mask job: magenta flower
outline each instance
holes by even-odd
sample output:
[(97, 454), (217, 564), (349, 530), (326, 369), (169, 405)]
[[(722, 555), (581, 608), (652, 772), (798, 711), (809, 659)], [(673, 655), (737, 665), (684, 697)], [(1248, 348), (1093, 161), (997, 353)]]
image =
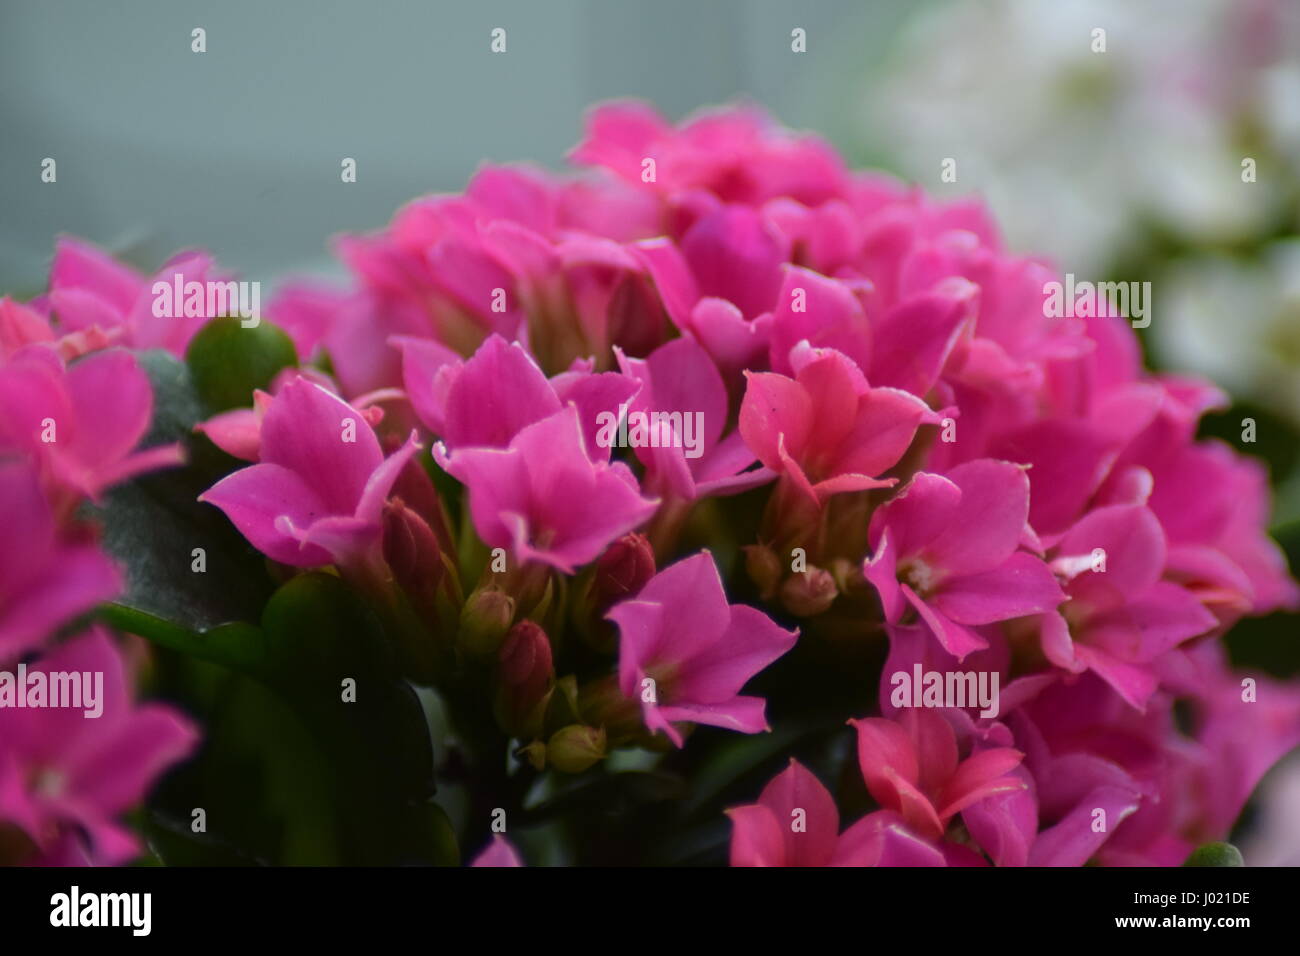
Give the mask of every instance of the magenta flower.
[(140, 852), (137, 839), (116, 818), (142, 799), (163, 770), (189, 755), (198, 740), (193, 724), (170, 708), (155, 704), (133, 705), (121, 653), (102, 630), (95, 628), (58, 646), (39, 662), (28, 665), (30, 671), (102, 674), (101, 715), (88, 717), (84, 708), (0, 709), (0, 819), (15, 825), (31, 839), (40, 854), (68, 854), (68, 838), (80, 845), (86, 861), (108, 866), (127, 862)]
[(747, 318), (741, 308), (725, 298), (704, 296), (687, 260), (671, 239), (659, 238), (636, 244), (633, 248), (653, 279), (657, 293), (670, 319), (679, 330), (694, 337), (709, 353), (719, 367), (730, 377), (755, 364), (766, 351), (772, 320), (770, 311)]
[(785, 375), (795, 374), (793, 351), (804, 342), (819, 350), (833, 350), (846, 356), (864, 376), (871, 368), (874, 331), (863, 307), (861, 286), (823, 276), (804, 268), (790, 267), (785, 270), (784, 283), (778, 297), (769, 339), (769, 362), (773, 371)]
[(49, 348), (34, 345), (15, 354), (7, 365), (0, 367), (0, 449), (22, 453), (39, 463), (48, 479), (67, 496), (98, 498), (106, 488), (142, 472), (182, 463), (179, 445), (159, 446), (135, 453), (134, 449), (149, 427), (154, 397), (147, 377), (131, 354), (117, 349), (93, 354), (66, 367)]
[[(1228, 820), (1236, 820), (1241, 802), (1218, 802), (1226, 788), (1204, 786), (1206, 772), (1221, 777), (1226, 769), (1214, 751), (1202, 745), (1203, 688), (1184, 687), (1193, 726), (1181, 726), (1174, 713), (1174, 697), (1158, 691), (1143, 712), (1135, 709), (1097, 676), (1087, 674), (1074, 681), (1056, 681), (1012, 716), (1018, 742), (1023, 741), (1027, 765), (1034, 776), (1042, 821), (1055, 823), (1040, 830), (1029, 856), (1030, 865), (1081, 865), (1092, 860), (1104, 865), (1172, 866), (1180, 864), (1198, 843), (1226, 837)], [(1284, 732), (1267, 717), (1257, 724), (1251, 711), (1252, 732), (1233, 745), (1251, 762), (1271, 749), (1274, 757), (1295, 739), (1295, 699)], [(1095, 832), (1096, 809), (1105, 810), (1105, 831)], [(1241, 700), (1241, 684), (1235, 687), (1236, 707), (1254, 708)], [(1230, 680), (1221, 663), (1213, 667)], [(1243, 766), (1227, 770), (1226, 780)], [(1227, 700), (1221, 697), (1214, 710)]]
[(756, 457), (737, 428), (723, 437), (729, 400), (721, 374), (705, 349), (687, 335), (659, 347), (645, 359), (628, 358), (620, 350), (616, 353), (621, 366), (630, 378), (641, 383), (641, 388), (630, 408), (632, 414), (651, 416), (657, 412), (682, 425), (669, 441), (636, 447), (636, 454), (646, 467), (646, 487), (657, 493), (687, 501), (713, 494), (732, 494), (754, 488), (776, 477), (768, 468), (751, 469)]
[(233, 457), (246, 461), (257, 462), (260, 456), (262, 424), (267, 410), (272, 405), (273, 395), (256, 388), (252, 396), (252, 408), (237, 408), (216, 414), (209, 419), (194, 426), (194, 431), (204, 435), (218, 447)]
[(679, 748), (684, 741), (675, 723), (701, 723), (753, 734), (767, 729), (764, 699), (738, 694), (749, 678), (794, 647), (799, 631), (786, 631), (761, 612), (747, 606), (728, 604), (712, 555), (704, 550), (663, 570), (654, 576), (634, 599), (616, 604), (607, 615), (620, 628), (619, 685), (624, 696), (641, 702), (644, 724), (653, 731), (663, 731)]
[(0, 467), (0, 524), (6, 531), (0, 539), (0, 664), (13, 660), (48, 637), (57, 627), (114, 596), (122, 585), (114, 565), (91, 543), (61, 540), (52, 513), (32, 469), (14, 462)]
[(596, 441), (599, 417), (603, 412), (615, 413), (638, 389), (637, 381), (619, 373), (591, 373), (589, 363), (575, 363), (575, 367), (548, 380), (529, 353), (517, 343), (511, 345), (498, 335), (491, 335), (466, 362), (434, 341), (404, 337), (394, 339), (403, 351), (403, 373), (408, 394), (420, 420), (452, 450), (465, 446), (503, 448), (525, 427), (553, 415), (568, 403), (576, 406), (586, 449), (593, 459), (609, 460), (610, 450)]
[(149, 292), (145, 277), (129, 267), (118, 262), (97, 247), (83, 241), (64, 237), (57, 242), (53, 261), (51, 265), (49, 301), (61, 324), (72, 329), (97, 327), (105, 331), (122, 330)]
[(939, 840), (954, 816), (989, 796), (1025, 788), (1025, 782), (1011, 773), (1019, 765), (1024, 754), (1010, 747), (990, 747), (974, 751), (960, 760), (957, 739), (947, 720), (934, 710), (911, 709), (903, 711), (895, 721), (873, 717), (850, 722), (858, 732), (858, 759), (868, 791), (883, 808), (899, 814), (913, 832), (928, 840)]
[(1192, 691), (1195, 702), (1197, 761), (1191, 771), (1197, 781), (1192, 789), (1198, 804), (1195, 816), (1199, 833), (1212, 840), (1229, 831), (1262, 778), (1280, 759), (1300, 745), (1300, 691), (1292, 684), (1252, 674), (1256, 689), (1252, 700), (1243, 695), (1243, 673), (1230, 671), (1223, 647), (1205, 640), (1185, 650), (1185, 682), (1178, 687), (1178, 692)]
[(471, 867), (521, 867), (525, 865), (517, 850), (507, 838), (500, 834), (496, 834), (486, 848), (479, 853), (470, 864)]
[[(221, 412), (194, 426), (194, 431), (204, 435), (218, 447), (233, 457), (252, 462), (259, 461), (263, 420), (275, 397), (288, 382), (299, 379), (314, 383), (332, 394), (339, 394), (338, 384), (328, 375), (310, 366), (298, 367), (289, 366), (281, 370), (272, 382), (270, 393), (254, 388), (251, 397), (251, 407), (237, 408)], [(396, 389), (386, 389), (353, 398), (349, 404), (374, 428), (385, 418), (383, 408), (375, 403), (390, 399), (406, 399), (404, 393)]]
[(172, 314), (155, 315), (153, 290), (154, 280), (173, 286), (178, 273), (183, 287), (188, 282), (227, 281), (229, 277), (216, 271), (214, 259), (203, 251), (181, 252), (162, 266), (151, 281), (88, 243), (70, 238), (59, 239), (51, 267), (48, 301), (62, 328), (69, 331), (96, 329), (116, 337), (121, 344), (137, 348), (163, 348), (182, 357), (190, 340), (212, 316), (206, 313), (206, 298), (202, 315), (185, 315), (181, 303), (173, 303)]
[(794, 379), (775, 373), (746, 373), (748, 383), (740, 413), (739, 431), (762, 463), (788, 480), (818, 506), (832, 494), (893, 486), (897, 479), (877, 477), (899, 461), (922, 423), (938, 423), (939, 417), (914, 395), (891, 388), (871, 388), (853, 360), (832, 349), (812, 349), (804, 343), (791, 352), (796, 368)]
[(756, 803), (727, 811), (732, 823), (731, 866), (802, 867), (839, 866), (911, 866), (944, 865), (943, 854), (908, 830), (899, 815), (886, 811), (869, 814), (841, 834), (839, 830), (839, 811), (832, 797), (817, 778), (793, 758), (787, 769), (767, 784)]
[(297, 567), (314, 567), (333, 564), (343, 567), (362, 567), (376, 560), (382, 540), (382, 508), (396, 480), (417, 449), (414, 432), (401, 449), (385, 460), (377, 438), (362, 413), (320, 386), (300, 377), (287, 382), (267, 407), (261, 427), (259, 463), (227, 476), (198, 498), (219, 507), (252, 544), (274, 560)]
[(521, 428), (505, 448), (463, 447), (450, 452), (441, 441), (432, 448), (436, 463), (466, 485), (475, 529), (488, 547), (509, 549), (520, 562), (538, 561), (568, 573), (598, 557), (609, 543), (642, 524), (653, 514), (658, 501), (642, 498), (635, 478), (625, 464), (593, 460), (587, 449), (576, 408), (572, 404), (546, 418)]
[(1060, 611), (1043, 616), (1041, 629), (1043, 653), (1056, 665), (1072, 672), (1093, 670), (1133, 707), (1142, 708), (1159, 683), (1155, 662), (1180, 644), (1217, 626), (1217, 619), (1186, 589), (1162, 578), (1166, 565), (1167, 546), (1163, 529), (1151, 509), (1140, 505), (1114, 505), (1095, 509), (1074, 525), (1053, 550), (1052, 565), (1065, 580), (1069, 600)]
[(1183, 446), (1149, 463), (1153, 487), (1148, 504), (1159, 520), (1168, 540), (1167, 576), (1187, 586), (1228, 625), (1245, 613), (1262, 614), (1279, 609), (1293, 610), (1300, 605), (1300, 589), (1288, 573), (1285, 555), (1266, 530), (1270, 505), (1266, 470), (1260, 462), (1239, 457), (1225, 443), (1212, 441)]
[(22, 304), (7, 297), (0, 297), (0, 360), (6, 361), (17, 352), (28, 345), (43, 344), (52, 347), (59, 357), (67, 361), (93, 351), (104, 349), (110, 345), (113, 337), (96, 327), (84, 330), (68, 331), (56, 330), (46, 313), (36, 307), (36, 303)]
[(811, 206), (835, 197), (847, 187), (848, 176), (838, 156), (828, 144), (812, 136), (800, 136), (779, 128), (758, 109), (730, 109), (702, 113), (675, 129), (646, 104), (630, 101), (605, 104), (590, 111), (584, 140), (569, 155), (578, 163), (602, 165), (632, 184), (643, 185), (644, 158), (656, 159), (656, 175), (649, 188), (669, 193), (695, 190), (725, 202), (756, 204), (780, 197), (789, 197)]
[(746, 206), (731, 205), (701, 216), (685, 233), (680, 242), (681, 251), (696, 281), (701, 297), (711, 297), (731, 302), (748, 320), (774, 309), (782, 284), (782, 265), (789, 260), (789, 243), (785, 236), (754, 210)]
[(1040, 559), (1018, 549), (1027, 536), (1029, 483), (1022, 468), (1005, 462), (980, 460), (955, 467), (946, 477), (919, 472), (896, 497), (881, 507), (872, 518), (869, 537), (873, 555), (863, 563), (864, 574), (878, 591), (887, 622), (900, 623), (909, 605), (926, 623), (942, 646), (960, 660), (971, 652), (988, 646), (987, 640), (970, 628), (1051, 610), (1066, 598), (1050, 570)]

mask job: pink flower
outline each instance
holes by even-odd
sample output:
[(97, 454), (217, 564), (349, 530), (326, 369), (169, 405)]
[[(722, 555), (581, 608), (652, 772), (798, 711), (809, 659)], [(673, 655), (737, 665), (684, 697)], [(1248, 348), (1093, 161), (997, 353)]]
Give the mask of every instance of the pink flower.
[(91, 244), (77, 239), (64, 237), (57, 242), (51, 267), (49, 301), (61, 324), (72, 329), (96, 327), (107, 332), (124, 328), (148, 295), (148, 285), (145, 277)]
[(364, 307), (359, 301), (362, 297), (355, 292), (312, 280), (298, 280), (279, 286), (266, 308), (266, 313), (293, 341), (297, 355), (303, 363), (314, 359), (339, 332), (340, 321), (352, 314), (359, 314)]
[(713, 557), (706, 550), (658, 572), (634, 599), (616, 604), (607, 615), (620, 628), (619, 685), (624, 696), (641, 702), (645, 725), (653, 731), (663, 731), (679, 748), (684, 740), (674, 723), (702, 723), (754, 734), (767, 729), (762, 698), (738, 695), (743, 686), (753, 675), (793, 648), (799, 632), (783, 630), (761, 612), (747, 606), (728, 604)]
[(42, 854), (67, 852), (69, 837), (81, 847), (87, 861), (108, 866), (127, 862), (139, 853), (139, 842), (116, 818), (142, 799), (164, 769), (188, 756), (198, 740), (194, 725), (170, 708), (155, 704), (133, 705), (121, 654), (104, 631), (96, 628), (62, 644), (37, 663), (27, 665), (29, 671), (89, 674), (92, 682), (102, 675), (102, 714), (92, 719), (83, 708), (0, 709), (0, 818), (24, 831)]
[(982, 459), (955, 467), (946, 477), (919, 472), (896, 497), (881, 507), (872, 518), (869, 538), (873, 553), (863, 565), (864, 574), (878, 591), (887, 622), (900, 623), (909, 605), (926, 623), (942, 646), (959, 659), (989, 643), (970, 628), (1053, 609), (1065, 599), (1052, 573), (1041, 560), (1018, 549), (1027, 536), (1029, 485), (1024, 470), (1010, 463)]
[(1228, 445), (1215, 441), (1186, 445), (1150, 463), (1152, 490), (1148, 503), (1165, 532), (1169, 544), (1167, 576), (1184, 584), (1227, 624), (1235, 622), (1243, 613), (1262, 614), (1279, 609), (1293, 610), (1300, 605), (1300, 590), (1288, 573), (1285, 555), (1266, 531), (1270, 506), (1267, 473), (1260, 461), (1238, 457)]
[(748, 318), (738, 306), (724, 298), (704, 296), (688, 262), (676, 245), (666, 237), (635, 244), (633, 248), (653, 279), (658, 296), (673, 324), (684, 333), (690, 334), (707, 350), (719, 367), (731, 376), (756, 363), (766, 350), (772, 319), (771, 313), (762, 313)]
[(194, 426), (194, 431), (204, 435), (218, 447), (233, 457), (246, 461), (258, 462), (260, 454), (262, 422), (273, 401), (273, 395), (256, 388), (252, 396), (252, 408), (237, 408), (216, 414), (209, 419)]
[(764, 484), (776, 476), (767, 468), (751, 469), (756, 457), (737, 428), (723, 438), (724, 425), (727, 419), (728, 399), (723, 379), (709, 354), (688, 335), (662, 345), (645, 359), (628, 358), (620, 350), (616, 352), (621, 367), (630, 378), (641, 383), (641, 389), (629, 409), (633, 414), (679, 416), (683, 428), (668, 441), (637, 447), (635, 452), (646, 467), (646, 486), (655, 492), (687, 501), (713, 494), (733, 494)]
[(711, 193), (723, 202), (757, 204), (769, 199), (787, 196), (810, 206), (837, 196), (847, 185), (847, 175), (839, 158), (827, 144), (811, 136), (799, 136), (777, 127), (758, 109), (731, 109), (702, 113), (677, 128), (670, 126), (648, 105), (636, 102), (614, 102), (594, 108), (589, 115), (585, 139), (570, 154), (578, 163), (603, 165), (625, 181), (643, 185), (644, 159), (655, 159), (656, 169), (650, 188), (670, 194), (695, 190)]
[(0, 366), (0, 450), (17, 451), (37, 462), (54, 487), (62, 490), (55, 505), (62, 510), (69, 497), (98, 499), (106, 488), (142, 472), (182, 463), (179, 445), (159, 446), (138, 452), (133, 451), (149, 426), (154, 397), (147, 377), (131, 354), (115, 349), (90, 355), (67, 368), (51, 349), (34, 345), (15, 354), (7, 365)]
[(0, 466), (0, 524), (6, 531), (0, 539), (0, 664), (13, 660), (45, 639), (61, 625), (117, 594), (122, 584), (113, 565), (93, 544), (61, 540), (51, 511), (32, 469), (16, 463)]
[[(1229, 832), (1260, 781), (1274, 765), (1300, 744), (1300, 691), (1295, 685), (1248, 672), (1230, 670), (1224, 649), (1212, 641), (1196, 643), (1173, 657), (1181, 657), (1176, 693), (1189, 693), (1194, 734), (1199, 745), (1191, 772), (1196, 781), (1191, 789), (1197, 802), (1196, 831), (1208, 840), (1217, 839)], [(1246, 686), (1247, 676), (1255, 683)]]
[(305, 379), (298, 377), (286, 383), (266, 409), (260, 436), (259, 463), (227, 476), (198, 498), (219, 507), (252, 544), (274, 560), (300, 568), (334, 564), (343, 567), (361, 567), (377, 560), (381, 543), (383, 506), (396, 480), (417, 449), (414, 433), (398, 452), (385, 459), (375, 435), (360, 412), (325, 389)]
[(624, 464), (594, 460), (587, 450), (576, 407), (570, 405), (517, 431), (505, 448), (462, 447), (450, 452), (441, 441), (432, 448), (437, 464), (466, 485), (475, 529), (489, 547), (510, 549), (520, 562), (535, 561), (550, 565), (566, 573), (597, 558), (609, 543), (642, 524), (654, 511), (658, 502), (641, 497), (636, 480)]
[(518, 343), (510, 344), (494, 333), (465, 361), (434, 341), (400, 336), (394, 341), (403, 351), (403, 371), (407, 392), (418, 416), (452, 450), (465, 446), (505, 448), (521, 429), (552, 415), (569, 403), (576, 407), (587, 451), (593, 459), (609, 459), (609, 446), (596, 442), (600, 413), (617, 411), (639, 389), (636, 380), (618, 373), (592, 374), (589, 363), (575, 363), (575, 367), (548, 380), (529, 353)]
[[(328, 375), (310, 366), (296, 367), (291, 366), (282, 369), (271, 383), (269, 393), (255, 388), (251, 396), (252, 407), (229, 409), (195, 425), (193, 431), (204, 435), (218, 447), (233, 457), (252, 462), (259, 461), (262, 425), (266, 412), (272, 405), (274, 398), (288, 382), (299, 379), (314, 383), (332, 394), (338, 394), (338, 386)], [(393, 398), (405, 399), (400, 390), (387, 389), (356, 397), (349, 403), (374, 428), (384, 419), (384, 411), (379, 405), (370, 403)]]
[(521, 867), (525, 865), (517, 850), (507, 838), (500, 834), (496, 834), (486, 848), (479, 853), (470, 864), (471, 867)]
[(667, 319), (643, 263), (619, 241), (566, 227), (565, 217), (575, 210), (559, 198), (565, 191), (537, 175), (488, 166), (477, 175), (467, 197), (440, 197), (418, 201), (401, 210), (387, 232), (374, 237), (345, 239), (340, 249), (373, 298), (374, 310), (367, 321), (337, 322), (327, 344), (332, 355), (351, 347), (366, 355), (365, 389), (394, 383), (374, 352), (376, 323), (387, 336), (432, 337), (459, 355), (471, 354), (489, 334), (526, 340), (539, 365), (550, 373), (565, 370), (574, 359), (593, 356), (603, 366), (612, 343), (647, 351), (662, 340)]
[(915, 833), (929, 840), (941, 839), (952, 817), (989, 796), (1025, 788), (1025, 782), (1011, 773), (1021, 762), (1022, 753), (1009, 747), (991, 747), (974, 751), (964, 759), (959, 759), (957, 739), (951, 726), (937, 711), (911, 708), (902, 712), (896, 720), (873, 718), (850, 721), (858, 733), (858, 759), (868, 791), (884, 809), (897, 813)]
[(1069, 671), (1093, 670), (1109, 684), (1133, 707), (1142, 708), (1159, 682), (1153, 663), (1176, 646), (1215, 627), (1218, 620), (1186, 589), (1163, 579), (1167, 549), (1164, 532), (1151, 509), (1140, 505), (1114, 505), (1095, 509), (1074, 525), (1053, 550), (1052, 566), (1065, 580), (1069, 600), (1061, 610), (1042, 617), (1042, 648), (1049, 661)]
[[(1298, 696), (1268, 680), (1258, 683), (1259, 700), (1244, 701), (1241, 682), (1224, 667), (1220, 649), (1207, 642), (1190, 651), (1173, 651), (1164, 662), (1184, 704), (1184, 714), (1174, 717), (1175, 694), (1160, 690), (1153, 694), (1143, 712), (1135, 709), (1097, 676), (1087, 674), (1072, 682), (1056, 682), (1022, 707), (1012, 721), (1038, 785), (1042, 818), (1052, 824), (1039, 833), (1030, 858), (1031, 865), (1080, 865), (1091, 860), (1107, 866), (1177, 866), (1201, 842), (1225, 839), (1261, 772), (1297, 741)], [(1093, 831), (1097, 808), (1106, 810), (1105, 832)]]
[(833, 798), (818, 779), (793, 758), (787, 769), (766, 785), (757, 803), (728, 810), (732, 823), (731, 866), (944, 866), (943, 854), (908, 830), (899, 815), (885, 811), (869, 814), (840, 835), (839, 813)]
[(96, 328), (61, 333), (55, 330), (47, 315), (32, 304), (24, 305), (4, 296), (0, 301), (0, 361), (5, 361), (27, 345), (44, 344), (53, 348), (59, 357), (67, 361), (87, 353), (105, 348), (111, 344), (112, 336)]
[(789, 260), (789, 241), (752, 208), (732, 204), (702, 216), (686, 231), (680, 242), (681, 251), (697, 283), (701, 297), (712, 297), (728, 301), (748, 319), (773, 311), (782, 285), (782, 265)]
[(871, 369), (874, 328), (867, 318), (862, 299), (865, 288), (862, 284), (832, 279), (802, 268), (789, 267), (785, 270), (783, 283), (773, 315), (769, 340), (769, 360), (772, 370), (783, 375), (796, 374), (795, 361), (807, 364), (809, 344), (820, 354), (833, 350), (844, 355), (862, 375)]
[[(58, 318), (60, 326), (69, 331), (97, 329), (104, 333), (119, 335), (121, 344), (139, 348), (163, 348), (182, 357), (190, 340), (213, 315), (185, 315), (181, 303), (174, 303), (170, 315), (155, 315), (153, 288), (155, 283), (91, 245), (77, 239), (61, 238), (57, 244), (50, 275), (49, 305)], [(206, 252), (192, 251), (177, 254), (158, 270), (154, 280), (173, 286), (178, 273), (183, 285), (190, 282), (227, 281), (228, 277), (217, 272), (214, 260)]]
[(871, 388), (853, 360), (832, 349), (812, 349), (805, 343), (792, 351), (795, 378), (773, 373), (746, 373), (748, 383), (740, 413), (740, 433), (762, 463), (798, 488), (812, 503), (820, 505), (832, 494), (891, 486), (896, 480), (877, 477), (897, 463), (911, 443), (919, 424), (939, 422), (938, 417), (918, 397), (892, 388)]

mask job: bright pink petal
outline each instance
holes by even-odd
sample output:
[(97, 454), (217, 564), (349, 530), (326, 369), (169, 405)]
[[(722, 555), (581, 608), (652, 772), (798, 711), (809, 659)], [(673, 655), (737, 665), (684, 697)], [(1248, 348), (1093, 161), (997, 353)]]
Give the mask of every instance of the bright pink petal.
[(936, 609), (956, 622), (967, 625), (982, 625), (1052, 610), (1066, 599), (1053, 574), (1042, 561), (1021, 551), (1013, 555), (994, 570), (948, 578), (930, 599)]

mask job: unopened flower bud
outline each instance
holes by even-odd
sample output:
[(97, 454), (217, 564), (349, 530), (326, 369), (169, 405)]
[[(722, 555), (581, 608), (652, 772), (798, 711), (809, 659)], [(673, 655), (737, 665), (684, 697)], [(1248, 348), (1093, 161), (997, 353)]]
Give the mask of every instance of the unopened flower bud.
[(863, 573), (861, 562), (853, 561), (841, 557), (832, 559), (828, 567), (840, 594), (853, 598), (858, 598), (876, 593), (874, 587), (867, 582)]
[(641, 737), (645, 732), (640, 702), (621, 693), (616, 675), (606, 675), (579, 687), (578, 704), (584, 721), (589, 724), (604, 727), (617, 747), (627, 741)]
[(593, 600), (596, 613), (602, 613), (615, 603), (636, 594), (655, 575), (656, 567), (653, 549), (647, 537), (638, 533), (629, 533), (620, 538), (608, 547), (597, 561), (593, 586)]
[(557, 729), (573, 723), (582, 722), (579, 704), (577, 679), (574, 675), (568, 675), (555, 681), (547, 706), (545, 718), (545, 729)]
[(540, 771), (545, 768), (547, 759), (547, 745), (539, 740), (535, 740), (521, 748), (516, 754), (519, 758), (527, 761), (535, 770)]
[(495, 587), (482, 587), (471, 593), (461, 611), (458, 638), (461, 645), (472, 654), (486, 657), (497, 651), (510, 628), (515, 611), (515, 603), (512, 597)]
[(606, 756), (606, 732), (602, 729), (579, 724), (572, 724), (561, 729), (552, 735), (547, 745), (547, 757), (556, 769), (565, 773), (581, 773)]
[(383, 554), (398, 584), (415, 598), (431, 602), (443, 575), (444, 570), (437, 538), (427, 522), (399, 498), (394, 498), (385, 505), (383, 516)]
[(537, 736), (540, 732), (546, 704), (554, 677), (554, 672), (550, 642), (542, 628), (527, 618), (511, 628), (500, 648), (496, 702), (496, 713), (499, 723), (507, 732), (519, 737)]
[(782, 562), (773, 549), (767, 545), (758, 544), (745, 546), (746, 571), (759, 590), (760, 596), (765, 600), (769, 600), (775, 594), (780, 583), (783, 572)]
[(838, 589), (832, 575), (826, 570), (810, 565), (806, 571), (795, 573), (785, 580), (781, 587), (781, 598), (783, 606), (792, 614), (799, 617), (810, 617), (821, 613), (828, 609), (838, 594)]

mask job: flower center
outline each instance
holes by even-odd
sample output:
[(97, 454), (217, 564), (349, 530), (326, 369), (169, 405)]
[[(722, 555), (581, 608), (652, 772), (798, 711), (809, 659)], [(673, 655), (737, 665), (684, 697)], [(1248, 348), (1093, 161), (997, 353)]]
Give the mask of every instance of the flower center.
[(31, 775), (31, 787), (33, 792), (43, 797), (52, 799), (60, 796), (66, 783), (66, 776), (61, 772), (52, 768), (39, 768)]
[(912, 558), (900, 564), (897, 570), (897, 576), (899, 580), (909, 585), (918, 596), (925, 597), (933, 591), (938, 583), (936, 572), (924, 561), (918, 558)]

